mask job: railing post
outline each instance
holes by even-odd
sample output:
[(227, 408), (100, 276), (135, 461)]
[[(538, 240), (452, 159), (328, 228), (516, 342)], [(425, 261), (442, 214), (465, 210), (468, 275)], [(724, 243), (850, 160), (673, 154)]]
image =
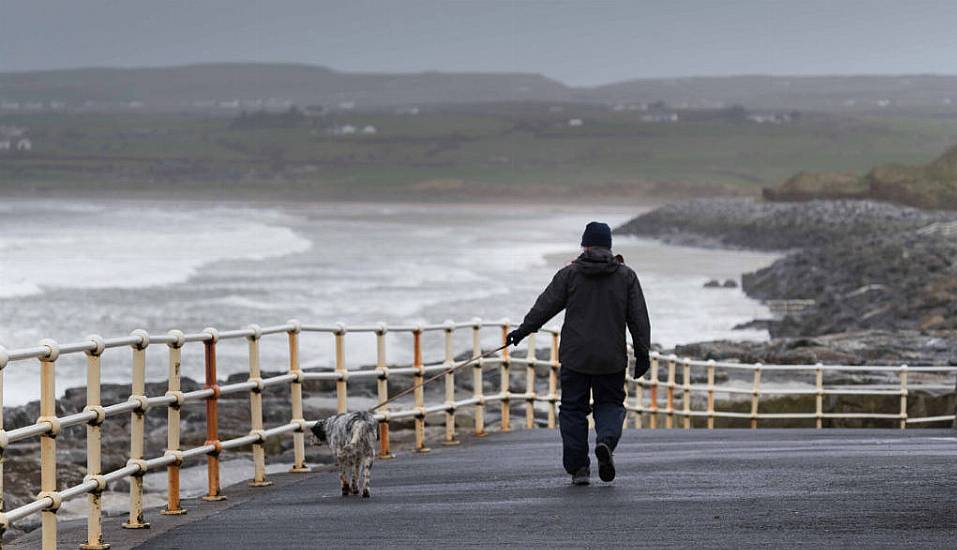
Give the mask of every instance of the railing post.
[(86, 429), (87, 435), (87, 471), (86, 480), (97, 480), (98, 486), (95, 490), (88, 494), (87, 542), (79, 547), (83, 550), (105, 550), (111, 546), (103, 542), (102, 523), (102, 491), (101, 487), (105, 488), (105, 482), (102, 477), (101, 445), (102, 441), (101, 426), (105, 418), (105, 412), (101, 404), (101, 368), (100, 357), (104, 350), (105, 346), (102, 338), (96, 335), (92, 335), (87, 338), (94, 343), (94, 349), (86, 352), (87, 358), (87, 404), (83, 411), (91, 411), (96, 413), (96, 418), (89, 422)]
[[(635, 379), (634, 380), (634, 406), (636, 410), (634, 413), (634, 424), (636, 429), (640, 429), (643, 428), (643, 420), (644, 408), (643, 404), (644, 390), (642, 380), (643, 376)], [(652, 360), (652, 356), (658, 352), (652, 352), (649, 357), (649, 360)]]
[(557, 427), (558, 376), (560, 367), (559, 358), (559, 333), (552, 333), (552, 340), (549, 364), (548, 387), (548, 411), (547, 424), (548, 428), (553, 429)]
[[(379, 404), (387, 401), (389, 397), (388, 392), (388, 385), (389, 371), (386, 359), (386, 340), (387, 328), (384, 323), (379, 323), (376, 333), (377, 355), (377, 389)], [(390, 459), (394, 458), (390, 448), (390, 423), (387, 419), (379, 422), (379, 442), (380, 446), (378, 456), (379, 459)], [(389, 411), (389, 405), (385, 405), (378, 410), (388, 417)]]
[(168, 389), (167, 394), (177, 399), (168, 406), (167, 413), (168, 418), (167, 453), (174, 455), (177, 460), (167, 466), (168, 489), (167, 507), (159, 513), (163, 515), (181, 515), (188, 512), (180, 506), (180, 470), (182, 459), (180, 435), (181, 431), (180, 421), (183, 398), (181, 387), (182, 346), (184, 345), (184, 334), (178, 330), (170, 330), (169, 334), (174, 340), (168, 344)]
[(214, 446), (213, 450), (207, 453), (207, 471), (208, 491), (202, 500), (209, 501), (217, 501), (226, 499), (221, 490), (219, 455), (222, 449), (221, 443), (218, 436), (218, 399), (220, 390), (217, 379), (216, 346), (219, 334), (215, 328), (208, 328), (203, 331), (210, 335), (209, 339), (204, 341), (204, 363), (205, 379), (204, 388), (212, 390), (212, 394), (206, 400), (206, 417), (207, 431), (205, 445)]
[(683, 425), (684, 429), (690, 429), (692, 424), (691, 407), (691, 375), (690, 377), (691, 362), (690, 358), (685, 358), (683, 362), (683, 372), (682, 376), (683, 380), (683, 392), (682, 401), (684, 418), (683, 419)]
[[(458, 445), (460, 442), (456, 439), (455, 426), (455, 391), (454, 372), (450, 370), (445, 374), (445, 399), (446, 403), (445, 424), (446, 431), (444, 445)], [(444, 348), (445, 355), (444, 366), (448, 369), (454, 365), (454, 326), (452, 321), (446, 321), (444, 331)]]
[(908, 392), (908, 365), (904, 364), (899, 368), (900, 391), (900, 429), (905, 430), (908, 416), (907, 408)]
[[(484, 415), (485, 413), (483, 371), (483, 359), (476, 359), (473, 368), (473, 396), (477, 401), (474, 410), (474, 437), (484, 437), (487, 435), (484, 428)], [(472, 328), (472, 357), (477, 358), (482, 355), (481, 340), (481, 319), (474, 317)]]
[[(0, 345), (0, 439), (7, 442), (7, 437), (4, 429), (3, 418), (3, 381), (4, 371), (8, 363), (9, 355), (4, 347)], [(8, 526), (8, 523), (3, 515), (5, 509), (4, 504), (3, 474), (5, 457), (5, 444), (0, 447), (0, 544), (2, 544), (2, 538), (4, 533)]]
[(348, 411), (347, 398), (347, 369), (345, 361), (345, 339), (346, 329), (344, 323), (337, 323), (337, 327), (334, 334), (335, 340), (335, 370), (339, 377), (336, 382), (337, 414), (342, 414)]
[[(624, 395), (623, 404), (627, 405), (629, 398), (631, 394), (631, 389), (632, 381), (630, 376), (627, 371), (627, 366), (624, 378)], [(627, 429), (628, 428), (630, 412), (626, 409), (624, 416), (622, 430)]]
[[(309, 472), (310, 468), (305, 464), (305, 436), (303, 428), (305, 422), (303, 415), (302, 385), (304, 380), (299, 359), (299, 335), (301, 331), (301, 324), (294, 319), (287, 322), (294, 327), (287, 331), (289, 351), (289, 372), (297, 377), (290, 383), (291, 402), (292, 406), (291, 421), (300, 425), (293, 433), (294, 463), (289, 471), (295, 473), (302, 473)], [(336, 332), (337, 338), (346, 331), (340, 324)], [(342, 380), (340, 382), (344, 385), (346, 381)]]
[(415, 372), (413, 376), (415, 406), (418, 412), (414, 419), (415, 439), (415, 451), (421, 453), (425, 453), (431, 450), (425, 446), (425, 416), (424, 389), (422, 384), (424, 380), (424, 367), (421, 344), (422, 329), (418, 326), (413, 330), (414, 358), (414, 364)]
[(528, 336), (528, 344), (526, 374), (526, 429), (535, 429), (535, 410), (534, 408), (537, 396), (535, 389), (536, 367), (537, 358), (536, 337), (536, 333), (533, 333)]
[(715, 367), (715, 360), (708, 360), (707, 365), (707, 411), (707, 429), (714, 429), (715, 403), (714, 395)]
[[(500, 403), (501, 407), (501, 432), (510, 432), (510, 357), (509, 348), (505, 347), (502, 352), (502, 356), (500, 364), (500, 379), (502, 399)], [(501, 327), (502, 341), (503, 346), (507, 341), (507, 337), (509, 330), (509, 324), (507, 320), (503, 320)]]
[(659, 359), (657, 356), (651, 357), (650, 376), (650, 402), (649, 407), (650, 411), (649, 420), (649, 429), (657, 429), (658, 399), (658, 381)]
[(59, 355), (58, 345), (52, 340), (44, 340), (39, 343), (48, 349), (48, 353), (40, 359), (40, 380), (41, 386), (40, 415), (36, 423), (46, 423), (50, 425), (50, 430), (40, 436), (41, 470), (41, 490), (37, 498), (47, 497), (52, 501), (52, 505), (41, 512), (41, 534), (43, 550), (55, 550), (57, 546), (57, 524), (56, 513), (63, 501), (56, 489), (56, 447), (55, 438), (60, 431), (60, 424), (56, 416), (55, 363)]
[(250, 435), (256, 435), (259, 439), (251, 445), (254, 467), (254, 477), (248, 486), (255, 487), (263, 487), (272, 485), (272, 482), (267, 480), (265, 470), (264, 432), (262, 399), (263, 383), (260, 362), (260, 342), (262, 334), (260, 325), (249, 325), (252, 335), (247, 337), (248, 350), (249, 380), (257, 385), (250, 390)]
[(144, 521), (143, 494), (143, 476), (146, 472), (144, 457), (145, 435), (145, 415), (147, 407), (145, 392), (145, 373), (146, 351), (149, 344), (149, 334), (144, 330), (139, 329), (130, 334), (139, 338), (139, 342), (132, 344), (132, 383), (130, 401), (139, 401), (139, 406), (131, 412), (131, 433), (129, 465), (135, 465), (139, 467), (138, 471), (130, 476), (130, 506), (128, 521), (121, 526), (126, 529), (142, 529), (149, 528), (150, 524)]
[(760, 393), (761, 373), (762, 363), (756, 363), (754, 368), (751, 407), (750, 428), (755, 430), (758, 426), (758, 412)]
[(676, 378), (676, 373), (677, 357), (674, 355), (670, 355), (668, 361), (667, 381), (666, 394), (666, 428), (671, 430), (674, 426), (674, 394)]
[(821, 429), (823, 424), (823, 371), (821, 363), (816, 363), (816, 396), (815, 400), (816, 404), (816, 429)]

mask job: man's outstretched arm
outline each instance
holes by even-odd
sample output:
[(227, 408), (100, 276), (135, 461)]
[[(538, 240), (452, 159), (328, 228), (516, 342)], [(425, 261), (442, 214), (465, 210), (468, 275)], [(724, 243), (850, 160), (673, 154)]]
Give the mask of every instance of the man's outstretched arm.
[(650, 349), (650, 323), (647, 309), (640, 283), (636, 273), (634, 280), (629, 289), (626, 321), (632, 337), (636, 361), (634, 377), (637, 378), (644, 374), (650, 367), (649, 353)]
[(566, 270), (561, 270), (554, 276), (552, 281), (540, 295), (533, 306), (526, 315), (521, 325), (508, 335), (508, 344), (516, 345), (529, 334), (537, 331), (546, 323), (566, 307), (567, 297)]

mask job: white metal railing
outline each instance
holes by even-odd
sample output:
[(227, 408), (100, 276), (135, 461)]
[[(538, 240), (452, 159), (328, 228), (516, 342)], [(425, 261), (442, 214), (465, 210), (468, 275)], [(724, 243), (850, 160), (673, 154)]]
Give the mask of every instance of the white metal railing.
[[(207, 462), (207, 500), (223, 499), (219, 478), (221, 453), (251, 446), (253, 459), (252, 486), (267, 486), (264, 442), (291, 434), (293, 441), (293, 472), (306, 472), (304, 434), (314, 423), (303, 418), (303, 382), (307, 380), (335, 381), (336, 411), (347, 412), (349, 380), (375, 379), (378, 403), (389, 398), (389, 379), (408, 375), (417, 386), (428, 373), (446, 371), (454, 362), (454, 334), (461, 329), (470, 331), (472, 357), (482, 353), (482, 329), (494, 329), (503, 343), (510, 327), (508, 321), (473, 321), (423, 325), (313, 325), (290, 321), (282, 325), (221, 331), (211, 328), (190, 335), (177, 330), (154, 336), (140, 329), (120, 338), (90, 337), (83, 341), (66, 345), (43, 339), (37, 347), (0, 351), (0, 391), (5, 367), (36, 359), (40, 365), (40, 416), (34, 424), (0, 432), (0, 452), (16, 442), (39, 437), (41, 484), (35, 501), (0, 513), (0, 529), (30, 515), (41, 513), (42, 544), (45, 549), (56, 548), (56, 512), (64, 501), (84, 495), (89, 499), (87, 548), (103, 548), (101, 494), (111, 482), (130, 477), (129, 518), (123, 527), (133, 529), (149, 527), (144, 515), (142, 477), (146, 472), (166, 468), (168, 484), (165, 516), (185, 513), (180, 503), (180, 466), (205, 455)], [(663, 418), (665, 428), (674, 428), (679, 418), (684, 428), (693, 428), (693, 418), (705, 418), (706, 428), (715, 428), (714, 418), (745, 419), (756, 429), (762, 419), (809, 419), (820, 429), (825, 419), (856, 418), (895, 420), (902, 429), (909, 424), (952, 421), (954, 416), (908, 417), (907, 394), (919, 390), (953, 392), (953, 384), (908, 385), (908, 373), (953, 374), (957, 367), (877, 367), (805, 365), (763, 365), (681, 359), (652, 352), (650, 373), (637, 380), (626, 374), (627, 408), (633, 426), (655, 428)], [(376, 416), (380, 423), (380, 458), (391, 458), (390, 420), (414, 419), (414, 450), (427, 453), (425, 430), (428, 415), (444, 418), (444, 444), (457, 444), (456, 414), (472, 414), (474, 436), (485, 435), (487, 405), (498, 402), (501, 431), (510, 431), (512, 402), (524, 402), (525, 428), (536, 427), (536, 402), (544, 403), (546, 426), (557, 427), (559, 352), (559, 330), (549, 329), (527, 336), (527, 357), (513, 357), (506, 348), (501, 354), (477, 361), (472, 367), (472, 395), (457, 395), (454, 372), (446, 373), (443, 401), (427, 404), (423, 387), (415, 388), (412, 407), (394, 410), (385, 405)], [(69, 354), (85, 354), (87, 366), (87, 404), (82, 412), (56, 417), (55, 375), (57, 359)], [(55, 438), (65, 427), (87, 425), (87, 475), (82, 483), (57, 491)], [(124, 402), (103, 405), (100, 400), (100, 358), (114, 349), (127, 349), (131, 355), (132, 377), (131, 396)], [(101, 427), (111, 416), (131, 414), (130, 454), (125, 466), (109, 472), (101, 472)], [(219, 440), (217, 408), (220, 395), (248, 392), (250, 403), (250, 429), (247, 435), (227, 440)], [(823, 396), (836, 394), (900, 396), (900, 410), (893, 413), (853, 413), (823, 412)], [(219, 385), (217, 375), (217, 344), (226, 340), (246, 340), (249, 376), (245, 382)], [(300, 366), (300, 333), (331, 334), (335, 350), (335, 369), (330, 372), (304, 372)], [(206, 441), (200, 446), (182, 450), (180, 442), (180, 407), (203, 401), (206, 409)], [(167, 407), (167, 445), (163, 456), (144, 457), (144, 427), (147, 408)], [(266, 428), (263, 423), (262, 390), (275, 385), (290, 386), (290, 422)], [(376, 366), (369, 369), (346, 369), (346, 334), (350, 333), (374, 333), (376, 340)], [(863, 389), (823, 385), (824, 371), (840, 371), (897, 373), (898, 385), (864, 385)], [(263, 338), (284, 336), (288, 344), (286, 373), (263, 379), (260, 367), (260, 342)], [(202, 344), (205, 376), (204, 388), (189, 392), (180, 390), (182, 348)], [(164, 395), (148, 396), (145, 390), (146, 354), (164, 344), (168, 363), (168, 390)], [(815, 396), (815, 411), (788, 413), (760, 413), (761, 395)], [(815, 388), (770, 388), (761, 386), (761, 372), (814, 371)], [(413, 350), (411, 366), (388, 366), (386, 348), (386, 335), (398, 332), (412, 334)], [(443, 360), (428, 364), (423, 360), (422, 337), (435, 332), (444, 338)], [(751, 395), (750, 412), (716, 410), (715, 395)], [(751, 389), (715, 384), (715, 371), (752, 372)], [(498, 366), (499, 392), (484, 394), (484, 367)], [(513, 392), (511, 366), (525, 365), (525, 388)], [(536, 359), (539, 338), (548, 338), (549, 360)], [(692, 369), (706, 370), (706, 384), (692, 383)], [(538, 369), (547, 371), (546, 391), (537, 392)], [(693, 407), (695, 394), (705, 396), (704, 410)], [(679, 365), (683, 379), (676, 381)]]
[[(421, 325), (304, 325), (294, 320), (282, 325), (221, 331), (211, 328), (190, 335), (177, 330), (156, 336), (139, 329), (124, 337), (106, 339), (92, 335), (82, 342), (63, 344), (44, 339), (36, 347), (0, 351), (0, 429), (2, 425), (2, 381), (5, 368), (33, 359), (40, 362), (40, 415), (35, 424), (0, 431), (0, 453), (15, 442), (40, 437), (40, 491), (33, 502), (0, 513), (0, 534), (14, 522), (40, 512), (43, 549), (55, 549), (57, 544), (56, 513), (64, 501), (88, 494), (89, 505), (86, 549), (103, 548), (101, 494), (111, 482), (130, 477), (129, 517), (123, 528), (147, 528), (143, 504), (143, 474), (166, 467), (168, 480), (167, 504), (161, 515), (185, 514), (180, 504), (180, 468), (183, 463), (206, 455), (208, 491), (203, 500), (224, 499), (219, 481), (221, 453), (251, 446), (254, 466), (252, 486), (267, 486), (264, 443), (269, 439), (292, 434), (294, 460), (291, 472), (306, 472), (304, 433), (316, 422), (303, 419), (302, 385), (305, 380), (335, 380), (338, 412), (347, 412), (348, 380), (375, 378), (379, 402), (388, 400), (390, 376), (411, 376), (413, 384), (419, 384), (427, 373), (448, 369), (454, 362), (453, 335), (459, 328), (472, 331), (472, 353), (481, 355), (482, 328), (498, 328), (503, 342), (508, 330), (508, 321), (486, 322), (476, 319), (468, 322)], [(526, 427), (534, 427), (534, 404), (537, 399), (549, 402), (548, 425), (556, 426), (558, 331), (550, 328), (541, 332), (552, 336), (552, 359), (511, 358), (508, 351), (475, 362), (472, 368), (474, 388), (471, 397), (455, 400), (454, 372), (446, 373), (444, 402), (426, 405), (424, 387), (414, 390), (414, 407), (394, 411), (385, 406), (376, 416), (380, 423), (380, 457), (391, 458), (389, 421), (414, 418), (416, 452), (427, 452), (425, 433), (426, 416), (441, 413), (445, 419), (445, 443), (456, 444), (455, 414), (466, 408), (472, 408), (475, 435), (485, 435), (484, 411), (488, 403), (501, 403), (501, 431), (510, 430), (509, 410), (512, 399), (526, 401)], [(87, 406), (80, 412), (57, 418), (55, 388), (56, 360), (71, 354), (87, 355)], [(58, 491), (56, 471), (56, 437), (64, 428), (87, 424), (87, 475), (80, 484)], [(100, 362), (106, 352), (123, 347), (131, 352), (132, 384), (129, 400), (104, 406), (100, 400)], [(130, 456), (124, 467), (105, 473), (101, 471), (101, 426), (113, 416), (131, 414)], [(248, 435), (227, 440), (219, 440), (217, 409), (220, 395), (248, 392), (250, 399), (250, 430)], [(216, 358), (217, 343), (235, 338), (248, 341), (249, 376), (245, 382), (223, 385), (218, 384)], [(299, 360), (301, 332), (330, 333), (335, 339), (335, 371), (331, 372), (303, 372)], [(180, 408), (188, 403), (205, 402), (207, 439), (202, 446), (180, 449)], [(345, 334), (361, 332), (376, 334), (377, 361), (375, 369), (346, 370)], [(284, 335), (288, 341), (288, 366), (287, 373), (263, 379), (260, 367), (260, 339), (273, 335)], [(263, 427), (262, 390), (273, 385), (290, 386), (290, 422), (268, 428)], [(166, 345), (168, 360), (168, 391), (160, 397), (145, 394), (146, 353), (157, 345)], [(145, 412), (152, 407), (167, 407), (167, 446), (163, 456), (145, 458)], [(182, 348), (202, 343), (204, 350), (205, 387), (184, 393), (180, 386)], [(413, 335), (413, 361), (410, 367), (388, 367), (386, 357), (386, 335), (397, 331)], [(425, 365), (422, 352), (423, 333), (444, 333), (444, 357), (441, 363)], [(483, 389), (483, 367), (496, 364), (500, 366), (501, 392), (485, 396)], [(510, 364), (526, 364), (529, 387), (523, 393), (510, 391)], [(549, 367), (549, 395), (540, 397), (534, 392), (535, 370), (540, 365)], [(530, 349), (535, 349), (535, 335), (528, 336)]]
[[(691, 428), (693, 417), (705, 417), (707, 428), (714, 428), (714, 418), (732, 418), (749, 420), (751, 428), (757, 428), (760, 420), (789, 420), (814, 419), (816, 428), (822, 428), (826, 419), (855, 419), (894, 420), (902, 430), (909, 424), (920, 424), (955, 421), (955, 414), (918, 417), (908, 415), (908, 396), (915, 391), (954, 393), (955, 382), (909, 384), (909, 374), (914, 373), (945, 375), (957, 374), (957, 366), (879, 366), (806, 364), (776, 365), (749, 364), (730, 361), (697, 360), (652, 352), (650, 373), (638, 380), (627, 378), (635, 399), (626, 405), (636, 426), (643, 427), (646, 419), (650, 428), (658, 427), (659, 416), (664, 416), (666, 428), (673, 427), (676, 419), (681, 419), (684, 428)], [(824, 412), (824, 397), (830, 395), (883, 396), (899, 396), (899, 409), (895, 412)], [(761, 413), (759, 408), (762, 395), (787, 396), (814, 396), (814, 411), (778, 413)], [(824, 372), (842, 372), (861, 374), (883, 373), (897, 375), (897, 384), (860, 384), (859, 387), (824, 385)], [(762, 372), (814, 373), (814, 388), (762, 386)], [(750, 395), (750, 412), (716, 410), (715, 394), (738, 395)], [(751, 388), (715, 384), (716, 369), (752, 373)], [(692, 383), (692, 368), (705, 369), (706, 384)], [(705, 395), (705, 410), (692, 409), (694, 393)], [(660, 382), (661, 362), (665, 362), (666, 382)], [(680, 384), (676, 379), (679, 365), (683, 376)], [(659, 388), (664, 390), (663, 408)], [(650, 394), (646, 403), (643, 395), (646, 390)], [(675, 405), (680, 400), (680, 409)]]

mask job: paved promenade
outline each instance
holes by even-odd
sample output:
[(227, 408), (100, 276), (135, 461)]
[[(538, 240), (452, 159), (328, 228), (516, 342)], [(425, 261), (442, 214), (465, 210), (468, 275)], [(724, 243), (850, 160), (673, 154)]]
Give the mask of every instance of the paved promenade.
[(110, 529), (107, 540), (117, 548), (169, 549), (324, 548), (417, 548), (441, 545), (460, 548), (524, 547), (605, 548), (625, 547), (730, 548), (773, 546), (838, 547), (955, 547), (957, 538), (957, 434), (951, 430), (760, 430), (628, 431), (616, 455), (619, 474), (613, 485), (595, 481), (590, 487), (572, 487), (560, 466), (558, 431), (538, 430), (496, 434), (455, 447), (437, 447), (430, 453), (377, 462), (373, 475), (373, 498), (340, 497), (335, 473), (273, 476), (278, 485), (265, 489), (233, 488), (226, 503), (185, 502), (192, 510), (186, 517), (170, 518), (149, 513), (155, 527), (149, 531), (127, 532)]

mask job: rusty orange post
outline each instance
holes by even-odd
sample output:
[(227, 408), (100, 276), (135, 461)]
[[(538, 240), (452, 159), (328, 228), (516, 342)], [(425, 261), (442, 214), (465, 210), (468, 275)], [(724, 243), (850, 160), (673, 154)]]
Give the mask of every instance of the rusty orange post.
[(221, 490), (219, 456), (222, 450), (221, 443), (218, 436), (218, 415), (217, 408), (220, 389), (217, 381), (216, 344), (218, 340), (218, 331), (209, 328), (204, 331), (211, 335), (209, 340), (204, 341), (205, 387), (213, 392), (206, 400), (207, 437), (205, 445), (211, 445), (215, 448), (207, 454), (207, 465), (208, 493), (202, 499), (208, 501), (217, 501), (226, 499)]
[(424, 378), (424, 367), (422, 355), (421, 341), (422, 329), (417, 327), (413, 332), (414, 352), (414, 362), (415, 372), (413, 377), (415, 406), (419, 413), (415, 416), (415, 451), (421, 453), (425, 453), (431, 450), (425, 446), (425, 418), (424, 389), (422, 385)]
[[(509, 366), (510, 360), (509, 349), (507, 346), (503, 349), (500, 369), (501, 389), (502, 396), (501, 403), (501, 432), (510, 432), (510, 373)], [(509, 330), (509, 324), (506, 320), (502, 325), (501, 329), (503, 345), (507, 343), (507, 337)]]
[[(386, 356), (386, 341), (387, 327), (383, 322), (379, 324), (376, 330), (377, 366), (377, 392), (379, 403), (382, 403), (388, 400), (388, 385), (389, 371)], [(390, 443), (390, 424), (388, 420), (383, 420), (379, 422), (379, 447), (378, 459), (391, 459), (395, 457), (391, 452)], [(379, 411), (386, 415), (389, 415), (389, 406), (385, 405)]]

